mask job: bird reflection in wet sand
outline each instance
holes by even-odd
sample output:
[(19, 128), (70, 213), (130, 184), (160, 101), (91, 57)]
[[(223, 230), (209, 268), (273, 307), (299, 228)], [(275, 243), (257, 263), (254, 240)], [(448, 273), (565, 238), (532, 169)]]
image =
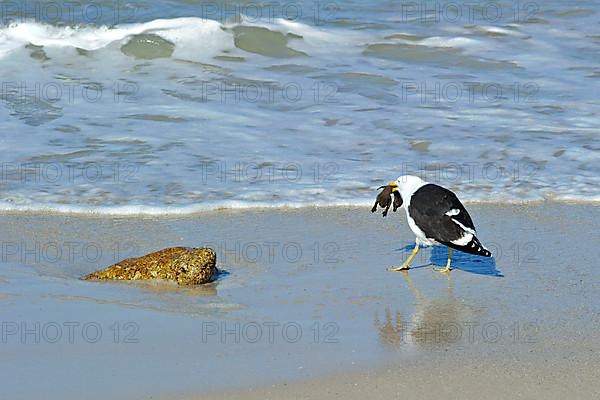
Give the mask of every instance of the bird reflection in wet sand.
[(402, 275), (415, 298), (415, 308), (411, 318), (405, 319), (403, 313), (391, 311), (390, 307), (386, 307), (384, 320), (382, 321), (376, 312), (374, 323), (379, 332), (380, 341), (385, 345), (393, 347), (408, 346), (428, 347), (433, 346), (442, 346), (460, 342), (467, 336), (468, 324), (475, 319), (476, 309), (457, 301), (454, 292), (450, 276), (447, 277), (448, 284), (446, 295), (435, 299), (430, 299), (422, 295), (421, 291), (416, 286), (408, 273), (403, 271)]

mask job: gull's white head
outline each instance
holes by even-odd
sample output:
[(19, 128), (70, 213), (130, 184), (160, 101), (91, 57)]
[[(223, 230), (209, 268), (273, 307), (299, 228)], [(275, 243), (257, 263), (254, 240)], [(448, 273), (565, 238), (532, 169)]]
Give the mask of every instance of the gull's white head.
[(418, 189), (427, 184), (427, 182), (423, 181), (420, 177), (412, 175), (403, 175), (398, 177), (396, 181), (398, 191), (403, 199), (405, 204), (410, 201), (410, 199), (412, 196)]

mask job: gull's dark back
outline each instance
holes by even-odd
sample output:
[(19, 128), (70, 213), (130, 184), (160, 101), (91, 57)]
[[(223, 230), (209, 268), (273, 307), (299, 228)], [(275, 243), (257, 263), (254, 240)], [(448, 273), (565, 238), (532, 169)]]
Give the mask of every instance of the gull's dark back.
[[(427, 184), (419, 189), (413, 196), (411, 200), (410, 211), (412, 217), (418, 225), (428, 237), (433, 238), (439, 236), (446, 238), (453, 238), (460, 237), (463, 231), (460, 226), (454, 223), (449, 224), (445, 223), (451, 218), (455, 219), (468, 228), (475, 230), (475, 228), (471, 218), (467, 211), (454, 193), (447, 189), (434, 184)], [(451, 210), (459, 210), (458, 214), (451, 217), (445, 214)]]

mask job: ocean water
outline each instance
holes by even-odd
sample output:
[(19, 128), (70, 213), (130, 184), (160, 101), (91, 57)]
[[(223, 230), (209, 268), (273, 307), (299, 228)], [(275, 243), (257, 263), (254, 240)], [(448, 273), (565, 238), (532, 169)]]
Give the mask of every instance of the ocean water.
[(67, 2), (26, 1), (3, 2), (0, 12), (0, 70), (2, 74), (0, 93), (0, 208), (7, 210), (45, 210), (123, 214), (132, 213), (164, 214), (232, 207), (371, 204), (377, 187), (407, 172), (454, 189), (467, 201), (502, 202), (541, 200), (600, 201), (599, 3), (594, 1), (490, 2), (295, 1), (291, 2), (153, 1), (115, 2), (111, 0), (74, 5)]

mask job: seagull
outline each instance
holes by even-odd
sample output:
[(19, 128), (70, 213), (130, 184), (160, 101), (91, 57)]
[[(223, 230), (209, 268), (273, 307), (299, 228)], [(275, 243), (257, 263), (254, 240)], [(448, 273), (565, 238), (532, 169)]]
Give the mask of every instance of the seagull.
[(409, 175), (402, 175), (395, 181), (389, 183), (392, 193), (399, 192), (402, 199), (402, 206), (405, 210), (409, 227), (416, 236), (416, 244), (410, 256), (400, 267), (389, 269), (393, 271), (401, 271), (410, 269), (410, 263), (419, 251), (419, 246), (429, 246), (439, 244), (448, 246), (448, 257), (445, 269), (439, 269), (440, 272), (451, 272), (451, 261), (453, 249), (472, 254), (488, 257), (492, 256), (491, 252), (482, 245), (476, 235), (476, 231), (470, 215), (454, 193), (444, 187), (424, 181), (420, 177)]

